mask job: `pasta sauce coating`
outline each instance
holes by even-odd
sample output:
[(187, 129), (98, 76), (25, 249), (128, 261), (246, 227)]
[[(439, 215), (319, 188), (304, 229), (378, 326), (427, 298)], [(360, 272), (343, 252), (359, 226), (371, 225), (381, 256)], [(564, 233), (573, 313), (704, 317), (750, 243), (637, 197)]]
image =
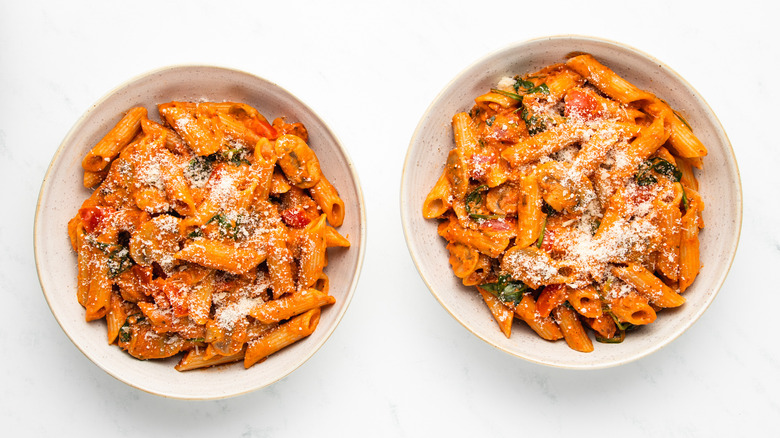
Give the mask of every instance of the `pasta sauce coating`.
[(692, 168), (700, 169), (706, 149), (683, 119), (661, 99), (629, 83), (587, 53), (523, 76), (505, 77), (490, 91), (476, 98), (471, 111), (453, 115), (454, 148), (450, 151), (442, 175), (423, 202), (423, 217), (440, 221), (439, 234), (446, 240), (454, 273), (467, 285), (476, 285), (505, 336), (511, 337), (511, 321), (507, 325), (507, 313), (525, 322), (543, 338), (552, 341), (563, 338), (572, 349), (583, 352), (594, 351), (586, 328), (590, 326), (598, 342), (621, 343), (629, 330), (654, 321), (659, 310), (684, 304), (683, 293), (699, 272), (698, 233), (703, 226), (701, 215), (704, 206)]
[(106, 319), (109, 340), (138, 359), (164, 358), (184, 353), (175, 369), (183, 371), (243, 360), (247, 368), (314, 332), (319, 321), (321, 308), (334, 303), (324, 269), (328, 246), (349, 247), (349, 242), (334, 229), (344, 218), (331, 216), (335, 208), (342, 215), (344, 205), (334, 186), (327, 180), (309, 143), (305, 126), (278, 118), (271, 124), (252, 106), (234, 102), (169, 102), (158, 105), (162, 124), (148, 118), (146, 108), (132, 108), (84, 158), (84, 186), (97, 187), (68, 225), (68, 233), (78, 258), (78, 300), (85, 308), (87, 321)]

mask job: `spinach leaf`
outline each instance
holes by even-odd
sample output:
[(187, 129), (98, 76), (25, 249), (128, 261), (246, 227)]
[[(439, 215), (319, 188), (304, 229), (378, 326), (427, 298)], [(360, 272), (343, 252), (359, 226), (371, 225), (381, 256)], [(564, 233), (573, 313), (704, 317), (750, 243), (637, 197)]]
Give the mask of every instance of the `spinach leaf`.
[(524, 89), (525, 94), (534, 94), (536, 93), (549, 94), (549, 87), (544, 83), (543, 83), (535, 87), (532, 81), (524, 80), (520, 77), (516, 77), (513, 87), (518, 94), (520, 92), (520, 88)]
[(233, 165), (238, 166), (244, 164), (248, 165), (252, 164), (246, 159), (246, 150), (238, 148), (230, 148), (221, 152), (220, 154), (223, 160)]
[(535, 115), (529, 116), (526, 106), (523, 106), (521, 112), (521, 116), (525, 123), (530, 135), (532, 136), (537, 134), (546, 130), (547, 128), (545, 120)]
[(662, 158), (658, 157), (654, 157), (649, 160), (652, 166), (653, 170), (675, 182), (679, 182), (682, 177), (682, 173), (676, 166)]
[(641, 163), (638, 168), (637, 173), (634, 178), (638, 185), (645, 186), (653, 184), (658, 181), (653, 172), (666, 177), (674, 182), (679, 182), (682, 177), (682, 173), (675, 165), (664, 159), (659, 157), (654, 157)]
[(101, 242), (90, 236), (86, 236), (87, 241), (108, 256), (107, 264), (108, 270), (108, 275), (111, 279), (115, 278), (133, 266), (134, 262), (131, 257), (128, 248), (118, 244)]
[(547, 216), (545, 216), (542, 229), (536, 243), (537, 248), (541, 248), (543, 242), (546, 229), (547, 221)]
[(491, 89), (491, 93), (492, 92), (520, 101), (522, 101), (522, 96), (518, 94), (497, 89)]
[[(241, 229), (241, 221), (242, 217), (240, 214), (236, 219), (235, 224), (231, 223), (222, 213), (218, 213), (208, 220), (204, 225), (204, 226), (209, 224), (213, 222), (217, 222), (220, 231), (220, 235), (229, 237), (235, 240), (238, 239)], [(192, 235), (194, 232), (189, 234)]]
[(118, 335), (121, 342), (130, 342), (132, 337), (132, 325), (133, 325), (144, 320), (146, 318), (141, 314), (134, 314), (127, 316), (122, 326), (120, 327)]
[(487, 215), (472, 213), (472, 204), (477, 205), (482, 203), (482, 199), (481, 192), (488, 190), (488, 185), (480, 185), (466, 196), (464, 199), (466, 212), (470, 218), (475, 220), (480, 219), (484, 220), (495, 219), (503, 218), (505, 216), (496, 214), (491, 215)]
[(515, 305), (519, 304), (522, 299), (524, 293), (528, 290), (528, 286), (521, 282), (509, 280), (509, 275), (500, 275), (495, 283), (488, 283), (480, 285), (481, 288), (491, 293), (503, 302), (511, 302)]
[(120, 247), (108, 254), (108, 259), (107, 264), (109, 272), (109, 278), (114, 278), (120, 275), (132, 267), (134, 263), (130, 256), (129, 250), (125, 247)]

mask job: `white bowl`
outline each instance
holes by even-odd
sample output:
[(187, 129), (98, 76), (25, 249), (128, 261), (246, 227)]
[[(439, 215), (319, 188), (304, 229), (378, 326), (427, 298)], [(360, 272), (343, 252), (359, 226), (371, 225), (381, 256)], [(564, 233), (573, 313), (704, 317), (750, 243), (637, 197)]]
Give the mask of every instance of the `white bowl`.
[[(133, 79), (110, 92), (83, 115), (67, 135), (52, 160), (41, 187), (34, 225), (35, 256), (40, 283), (53, 314), (69, 338), (93, 362), (112, 376), (136, 388), (163, 396), (186, 399), (213, 399), (233, 396), (261, 388), (281, 379), (301, 365), (321, 347), (332, 333), (345, 312), (355, 291), (364, 255), (366, 228), (364, 204), (357, 174), (346, 152), (335, 135), (315, 112), (286, 90), (266, 80), (244, 72), (211, 66), (175, 66), (154, 71)], [(218, 101), (239, 101), (254, 106), (269, 119), (285, 115), (288, 122), (302, 122), (308, 129), (311, 147), (317, 154), (324, 173), (338, 190), (346, 205), (345, 220), (339, 231), (351, 241), (351, 248), (329, 252), (329, 264), (326, 271), (330, 279), (330, 292), (338, 300), (334, 305), (324, 308), (318, 327), (311, 336), (271, 356), (264, 362), (245, 370), (242, 363), (180, 373), (173, 368), (177, 359), (140, 362), (115, 346), (107, 344), (105, 321), (85, 323), (83, 308), (76, 302), (76, 256), (67, 238), (67, 223), (90, 193), (82, 184), (81, 160), (87, 151), (132, 107), (141, 105), (148, 109), (150, 117), (157, 117), (156, 104), (173, 100)]]
[[(655, 352), (679, 336), (699, 318), (711, 303), (726, 277), (736, 251), (741, 227), (742, 205), (741, 185), (736, 162), (730, 143), (718, 119), (702, 97), (681, 77), (661, 62), (642, 52), (618, 43), (583, 36), (555, 36), (513, 44), (481, 59), (457, 75), (434, 100), (422, 117), (411, 140), (404, 165), (400, 198), (403, 225), (408, 248), (421, 276), (434, 296), (451, 315), (476, 336), (503, 351), (539, 364), (572, 369), (597, 369), (624, 364)], [(457, 112), (467, 111), (474, 105), (474, 98), (495, 87), (501, 77), (534, 72), (545, 66), (563, 62), (571, 52), (587, 52), (637, 86), (655, 93), (683, 115), (710, 151), (704, 159), (704, 171), (699, 174), (701, 191), (706, 205), (700, 248), (703, 267), (693, 286), (685, 292), (686, 303), (680, 308), (660, 312), (656, 322), (629, 334), (622, 344), (595, 344), (593, 353), (580, 353), (572, 350), (562, 341), (552, 343), (543, 340), (521, 323), (516, 322), (509, 340), (503, 335), (475, 288), (465, 286), (452, 274), (444, 241), (436, 233), (437, 221), (424, 219), (421, 212), (424, 199), (442, 172), (447, 154), (454, 144), (450, 118)]]

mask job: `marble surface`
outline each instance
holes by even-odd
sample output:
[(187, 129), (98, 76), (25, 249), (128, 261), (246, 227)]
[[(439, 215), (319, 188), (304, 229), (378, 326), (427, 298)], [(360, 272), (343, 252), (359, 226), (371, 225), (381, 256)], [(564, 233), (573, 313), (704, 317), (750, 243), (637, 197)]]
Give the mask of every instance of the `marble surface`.
[[(0, 342), (5, 352), (0, 371), (0, 421), (7, 436), (156, 436), (185, 433), (189, 436), (301, 436), (321, 433), (327, 436), (482, 436), (533, 433), (652, 436), (691, 436), (772, 435), (780, 426), (780, 358), (775, 311), (780, 244), (778, 195), (780, 155), (772, 119), (778, 98), (777, 7), (772, 1), (710, 2), (706, 8), (674, 0), (651, 4), (559, 1), (552, 10), (517, 2), (495, 1), (485, 10), (470, 2), (207, 2), (136, 2), (133, 6), (108, 2), (0, 2), (0, 181), (5, 209), (0, 220), (0, 281), (5, 312), (0, 321)], [(414, 268), (403, 239), (398, 209), (400, 173), (410, 136), (425, 108), (455, 74), (480, 57), (513, 41), (570, 32), (622, 41), (661, 59), (686, 78), (703, 96), (719, 116), (733, 144), (741, 172), (745, 204), (741, 243), (727, 282), (708, 311), (690, 330), (660, 352), (622, 367), (588, 372), (547, 368), (514, 358), (483, 343), (450, 317), (429, 292)], [(110, 89), (140, 73), (167, 65), (191, 63), (221, 65), (249, 71), (282, 85), (316, 110), (340, 136), (360, 174), (368, 210), (368, 246), (360, 284), (346, 316), (325, 346), (297, 371), (268, 388), (229, 400), (201, 402), (166, 399), (138, 391), (110, 377), (84, 357), (66, 337), (49, 311), (37, 280), (32, 247), (32, 224), (40, 184), (54, 151), (79, 116)]]

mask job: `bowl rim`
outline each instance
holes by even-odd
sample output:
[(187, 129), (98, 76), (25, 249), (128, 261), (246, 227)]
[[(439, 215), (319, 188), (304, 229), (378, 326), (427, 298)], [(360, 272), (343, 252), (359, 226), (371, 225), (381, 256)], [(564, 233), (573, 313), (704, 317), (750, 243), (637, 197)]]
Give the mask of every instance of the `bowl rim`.
[[(109, 375), (133, 388), (152, 394), (167, 398), (186, 400), (215, 400), (235, 397), (259, 390), (272, 385), (285, 378), (314, 356), (333, 334), (347, 311), (355, 294), (364, 263), (367, 234), (366, 206), (361, 183), (355, 166), (344, 144), (325, 118), (289, 90), (266, 78), (240, 69), (212, 64), (172, 64), (137, 74), (115, 86), (88, 107), (74, 123), (65, 135), (53, 155), (42, 180), (36, 203), (33, 225), (33, 250), (38, 280), (49, 310), (66, 336), (88, 360)], [(201, 69), (241, 75), (263, 84), (267, 87), (276, 88), (294, 101), (320, 121), (324, 129), (333, 139), (335, 144), (342, 154), (357, 196), (358, 205), (359, 231), (358, 248), (351, 248), (357, 251), (355, 271), (346, 290), (343, 307), (336, 314), (332, 325), (323, 331), (324, 336), (304, 355), (271, 381), (232, 392), (202, 396), (177, 394), (172, 391), (158, 391), (135, 382), (110, 370), (99, 360), (77, 343), (52, 305), (50, 296), (54, 291), (48, 291), (42, 275), (46, 262), (39, 245), (41, 218), (44, 213), (42, 201), (49, 187), (51, 174), (64, 152), (66, 147), (94, 114), (96, 110), (115, 95), (128, 87), (149, 77), (166, 72), (192, 69)]]
[[(592, 370), (609, 368), (624, 365), (652, 354), (669, 345), (691, 327), (705, 312), (715, 299), (722, 287), (734, 262), (738, 248), (741, 233), (743, 216), (743, 199), (741, 177), (733, 146), (720, 120), (709, 104), (703, 97), (687, 80), (668, 65), (646, 52), (624, 43), (609, 39), (578, 34), (559, 34), (516, 41), (493, 50), (475, 60), (459, 71), (446, 83), (423, 112), (409, 142), (402, 169), (400, 189), (400, 204), (401, 220), (408, 251), (421, 278), (432, 295), (449, 314), (473, 335), (495, 348), (506, 353), (532, 363), (560, 369), (583, 370)], [(489, 60), (522, 47), (546, 41), (564, 41), (585, 42), (607, 45), (620, 50), (633, 52), (654, 63), (661, 69), (667, 71), (689, 89), (693, 94), (706, 108), (713, 121), (717, 132), (723, 136), (726, 155), (730, 156), (734, 169), (736, 203), (732, 206), (735, 222), (736, 233), (731, 236), (726, 245), (730, 250), (728, 260), (713, 283), (714, 289), (712, 296), (692, 314), (687, 323), (650, 347), (632, 355), (613, 360), (595, 364), (563, 364), (534, 358), (496, 344), (473, 329), (469, 322), (457, 316), (451, 308), (435, 290), (429, 279), (423, 273), (423, 261), (417, 256), (418, 246), (411, 232), (411, 219), (409, 215), (415, 213), (405, 208), (411, 204), (407, 196), (406, 185), (408, 174), (412, 173), (411, 158), (415, 144), (423, 129), (428, 117), (457, 81), (469, 72), (478, 68)]]

